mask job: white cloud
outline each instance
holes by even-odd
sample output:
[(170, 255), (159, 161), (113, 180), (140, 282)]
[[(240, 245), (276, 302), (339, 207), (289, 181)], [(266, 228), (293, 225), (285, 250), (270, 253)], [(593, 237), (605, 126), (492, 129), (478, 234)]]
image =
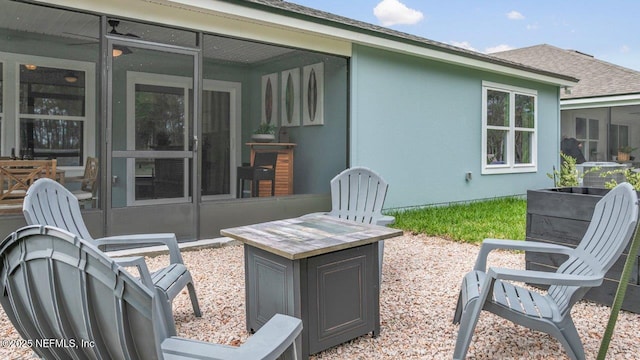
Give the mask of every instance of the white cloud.
[(478, 52), (478, 50), (472, 46), (471, 45), (468, 41), (456, 42), (458, 41), (451, 41), (450, 44), (454, 46), (459, 47), (464, 49)]
[(539, 25), (536, 23), (532, 24), (528, 24), (526, 27), (527, 30), (537, 30), (539, 29)]
[(631, 50), (631, 48), (627, 45), (623, 45), (622, 47), (621, 45), (620, 51), (621, 53), (626, 54), (630, 52)]
[(523, 20), (525, 17), (519, 12), (514, 10), (506, 14), (508, 19), (513, 20)]
[(511, 46), (506, 44), (502, 44), (495, 46), (486, 48), (483, 52), (473, 47), (470, 42), (466, 41), (460, 41), (462, 42), (454, 41), (450, 41), (449, 43), (454, 46), (468, 50), (489, 54), (493, 53), (498, 52), (506, 51), (516, 49)]
[(390, 26), (398, 24), (402, 24), (411, 25), (420, 22), (424, 17), (423, 13), (417, 10), (411, 9), (409, 8), (398, 0), (382, 0), (374, 9), (374, 15), (376, 16), (383, 26)]
[(501, 44), (496, 46), (487, 48), (485, 49), (485, 53), (489, 54), (499, 52), (505, 51), (512, 50), (515, 48), (513, 47), (505, 44)]

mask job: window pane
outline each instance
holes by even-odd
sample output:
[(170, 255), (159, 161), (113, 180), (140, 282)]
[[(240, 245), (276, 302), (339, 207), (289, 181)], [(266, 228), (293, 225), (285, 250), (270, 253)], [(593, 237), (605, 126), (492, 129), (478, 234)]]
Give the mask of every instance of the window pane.
[(533, 150), (533, 132), (523, 131), (515, 131), (515, 160), (516, 164), (529, 164), (533, 162), (532, 158)]
[(598, 161), (598, 142), (594, 141), (590, 141), (589, 144), (589, 153), (588, 160), (591, 161)]
[(627, 126), (620, 125), (619, 128), (619, 147), (622, 147), (629, 146), (629, 127)]
[(85, 116), (85, 73), (81, 71), (74, 71), (63, 69), (44, 67), (39, 67), (28, 69), (24, 65), (20, 65), (20, 113), (25, 114), (50, 115), (75, 116)]
[(154, 187), (153, 187), (155, 172), (155, 168), (154, 159), (147, 159), (137, 158), (135, 161), (135, 199), (137, 200), (154, 199)]
[(217, 195), (230, 193), (230, 160), (229, 156), (230, 148), (230, 136), (231, 102), (230, 93), (221, 91), (203, 91), (203, 115), (202, 117), (203, 129), (202, 162), (202, 195)]
[(2, 114), (3, 110), (3, 65), (4, 64), (0, 63), (0, 139), (2, 139), (2, 131), (1, 133), (2, 126), (2, 122), (3, 118)]
[(4, 112), (3, 111), (3, 65), (4, 64), (0, 63), (0, 113)]
[(154, 164), (155, 173), (154, 180), (154, 186), (155, 198), (180, 198), (185, 196), (184, 192), (185, 186), (185, 167), (186, 159), (155, 159)]
[(79, 166), (83, 165), (83, 121), (40, 119), (20, 119), (20, 120), (20, 143), (22, 147), (17, 155), (33, 154), (33, 157), (37, 159), (57, 159), (57, 166)]
[(151, 159), (135, 158), (135, 200), (146, 200), (164, 198), (180, 198), (185, 196), (184, 192), (185, 168), (185, 159)]
[(507, 139), (508, 131), (498, 130), (487, 130), (487, 164), (505, 164), (507, 161)]
[(185, 150), (185, 103), (184, 88), (137, 84), (135, 100), (136, 144), (136, 150)]
[(589, 122), (589, 139), (594, 140), (598, 140), (599, 138), (599, 121), (596, 119), (590, 119)]
[(515, 94), (515, 126), (522, 128), (534, 128), (535, 110), (535, 104), (534, 97), (520, 94)]
[(500, 126), (509, 126), (509, 93), (499, 91), (491, 90), (487, 90), (487, 125)]
[(618, 141), (618, 125), (612, 124), (611, 123), (609, 130), (609, 155), (617, 155), (617, 149), (619, 148)]
[(585, 118), (576, 118), (576, 138), (579, 139), (586, 139), (587, 137), (587, 123)]

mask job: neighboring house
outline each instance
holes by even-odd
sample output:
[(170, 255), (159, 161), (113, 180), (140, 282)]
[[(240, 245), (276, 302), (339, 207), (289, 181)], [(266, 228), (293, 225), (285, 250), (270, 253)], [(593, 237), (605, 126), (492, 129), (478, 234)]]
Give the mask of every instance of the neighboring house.
[(583, 152), (587, 161), (616, 161), (619, 148), (629, 146), (636, 149), (631, 153), (636, 159), (640, 157), (640, 97), (640, 72), (599, 60), (590, 55), (573, 50), (565, 50), (546, 44), (492, 54), (493, 56), (550, 71), (566, 74), (580, 79), (579, 84), (564, 89), (561, 93), (561, 137), (566, 138), (575, 138), (582, 143)]
[[(390, 183), (385, 208), (399, 208), (521, 194), (550, 183), (546, 175), (557, 162), (561, 89), (577, 85), (576, 77), (508, 61), (279, 0), (104, 0), (29, 2), (0, 0), (1, 148), (4, 157), (14, 149), (30, 149), (36, 157), (55, 156), (66, 176), (81, 175), (87, 155), (100, 158), (98, 205), (83, 214), (94, 235), (148, 232), (176, 232), (182, 240), (217, 236), (221, 228), (329, 209), (329, 180), (350, 165), (370, 166)], [(293, 144), (293, 154), (281, 168), (293, 171), (277, 180), (277, 196), (236, 199), (236, 168), (249, 160), (251, 135), (262, 120), (278, 125), (281, 138)], [(0, 216), (0, 229), (6, 233), (25, 223), (20, 214)]]

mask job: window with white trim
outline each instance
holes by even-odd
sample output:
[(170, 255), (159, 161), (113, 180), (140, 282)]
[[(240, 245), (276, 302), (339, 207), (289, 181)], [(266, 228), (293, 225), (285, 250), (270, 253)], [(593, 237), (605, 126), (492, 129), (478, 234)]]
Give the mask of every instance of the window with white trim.
[(19, 133), (20, 153), (37, 158), (52, 158), (57, 159), (60, 166), (82, 166), (84, 157), (84, 131), (83, 127), (86, 120), (85, 71), (73, 71), (63, 68), (39, 66), (28, 64), (20, 64), (19, 109)]
[(527, 172), (537, 172), (537, 91), (483, 81), (482, 148), (482, 174), (493, 174)]
[(5, 97), (0, 103), (1, 136), (2, 156), (8, 156), (12, 154), (39, 159), (55, 158), (59, 169), (64, 170), (67, 177), (79, 176), (83, 174), (85, 157), (96, 155), (96, 125), (95, 64), (90, 62), (0, 52), (0, 93)]

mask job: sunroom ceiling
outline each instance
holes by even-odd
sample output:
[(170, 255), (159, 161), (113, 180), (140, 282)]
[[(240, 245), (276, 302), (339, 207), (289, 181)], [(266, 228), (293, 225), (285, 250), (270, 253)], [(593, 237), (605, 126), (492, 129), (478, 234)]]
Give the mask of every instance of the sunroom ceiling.
[[(3, 9), (0, 13), (0, 35), (2, 40), (26, 41), (35, 40), (43, 35), (58, 37), (60, 42), (67, 46), (78, 46), (97, 47), (99, 35), (98, 24), (98, 17), (69, 11), (65, 11), (43, 7), (36, 7), (11, 1), (1, 1)], [(293, 49), (212, 35), (206, 35), (203, 44), (203, 54), (205, 58), (223, 62), (238, 63), (248, 65), (267, 61), (295, 51)], [(121, 20), (116, 30), (122, 34), (134, 34), (142, 40), (180, 46), (195, 47), (196, 36), (194, 32)]]

